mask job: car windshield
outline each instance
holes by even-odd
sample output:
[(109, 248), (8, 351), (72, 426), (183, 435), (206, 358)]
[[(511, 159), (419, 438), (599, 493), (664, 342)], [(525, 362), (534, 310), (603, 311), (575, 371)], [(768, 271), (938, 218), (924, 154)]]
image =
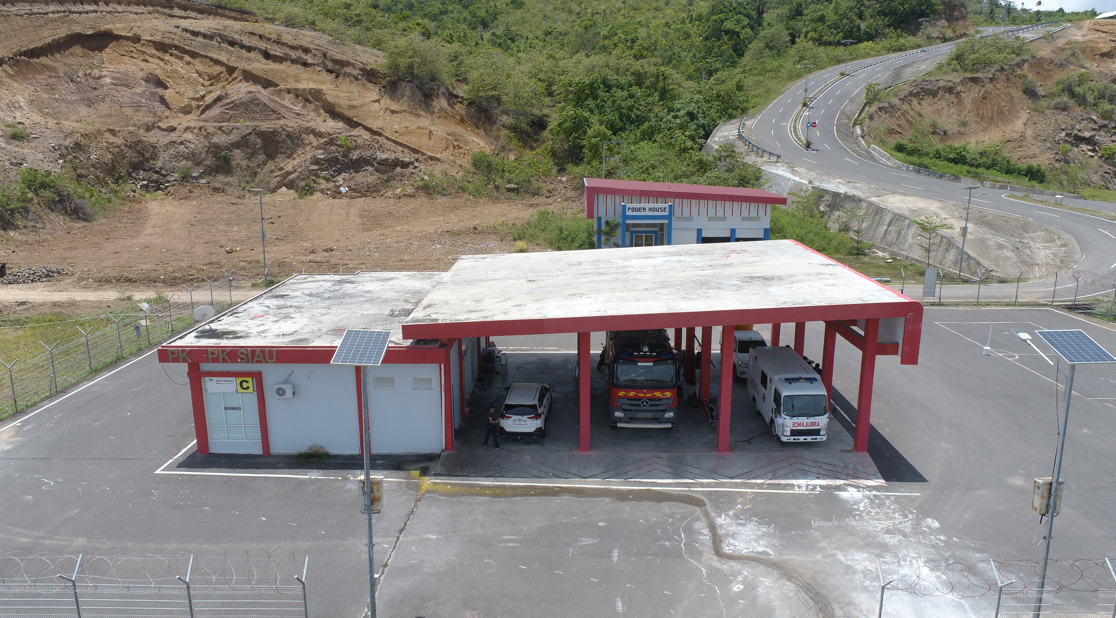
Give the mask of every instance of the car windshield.
[(675, 363), (671, 358), (653, 362), (641, 362), (626, 360), (620, 360), (615, 363), (613, 380), (614, 386), (634, 388), (672, 388), (676, 386), (676, 374)]
[(534, 405), (524, 405), (506, 404), (503, 410), (503, 414), (511, 416), (533, 416), (537, 414), (537, 407)]
[(754, 347), (760, 343), (753, 341), (737, 341), (737, 352), (744, 354), (748, 353)]
[(826, 407), (826, 397), (823, 395), (789, 395), (783, 397), (783, 401), (782, 410), (784, 415), (788, 417), (809, 417), (822, 416), (827, 414)]

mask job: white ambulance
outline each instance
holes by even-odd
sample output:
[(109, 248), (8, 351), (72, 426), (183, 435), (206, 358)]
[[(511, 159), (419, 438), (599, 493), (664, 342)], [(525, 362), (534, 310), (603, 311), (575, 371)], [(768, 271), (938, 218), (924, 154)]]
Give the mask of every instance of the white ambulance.
[(755, 410), (767, 421), (772, 432), (780, 441), (824, 441), (827, 435), (828, 417), (827, 395), (820, 376), (802, 357), (789, 347), (764, 347), (752, 347), (747, 386)]

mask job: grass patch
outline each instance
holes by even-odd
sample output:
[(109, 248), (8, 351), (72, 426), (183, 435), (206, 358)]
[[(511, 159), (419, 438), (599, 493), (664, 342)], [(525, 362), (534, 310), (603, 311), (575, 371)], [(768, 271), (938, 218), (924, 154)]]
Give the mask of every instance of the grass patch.
[(593, 223), (578, 212), (555, 212), (545, 207), (534, 213), (531, 218), (521, 224), (510, 228), (512, 239), (517, 241), (517, 251), (519, 251), (519, 242), (544, 246), (557, 251), (588, 249), (595, 248), (595, 240)]
[(1103, 189), (1099, 188), (1085, 188), (1078, 191), (1085, 199), (1090, 200), (1112, 202), (1116, 202), (1116, 190)]
[(887, 285), (898, 287), (902, 286), (905, 276), (906, 286), (914, 285), (921, 286), (925, 270), (924, 266), (905, 260), (893, 259), (889, 262), (884, 258), (877, 256), (841, 256), (836, 259), (843, 264), (871, 278), (878, 279), (891, 279), (890, 283), (883, 282)]
[(5, 126), (9, 129), (7, 134), (10, 139), (18, 141), (24, 141), (30, 139), (30, 133), (24, 128), (13, 124), (9, 124)]

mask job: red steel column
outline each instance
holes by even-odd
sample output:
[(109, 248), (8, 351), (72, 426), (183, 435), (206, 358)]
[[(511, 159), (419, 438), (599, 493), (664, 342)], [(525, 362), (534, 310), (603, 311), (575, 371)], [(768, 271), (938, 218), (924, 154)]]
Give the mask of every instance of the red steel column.
[(686, 352), (684, 366), (684, 379), (688, 382), (693, 382), (695, 378), (694, 373), (694, 364), (693, 360), (695, 349), (695, 328), (685, 328), (686, 333), (685, 338), (686, 341), (685, 346)]
[(823, 341), (822, 370), (821, 377), (823, 384), (827, 392), (827, 400), (832, 402), (832, 391), (833, 367), (835, 352), (835, 347), (837, 332), (828, 322), (825, 325), (825, 329)]
[(197, 454), (204, 455), (209, 453), (207, 422), (205, 414), (205, 408), (203, 384), (200, 372), (200, 364), (191, 362), (188, 366), (187, 374), (190, 386), (193, 416), (197, 443)]
[(589, 452), (590, 446), (590, 333), (586, 332), (578, 332), (579, 394), (580, 420), (580, 452)]
[(458, 349), (458, 387), (460, 404), (462, 409), (460, 418), (464, 418), (465, 399), (464, 382), (464, 371), (463, 367), (464, 363), (464, 353), (463, 346), (465, 339), (458, 339), (457, 343)]
[(771, 324), (771, 340), (769, 343), (770, 346), (776, 347), (780, 345), (781, 324)]
[(478, 374), (479, 374), (483, 359), (482, 358), (482, 353), (483, 349), (482, 342), (482, 338), (478, 337), (476, 339), (477, 344), (476, 349), (477, 347), (477, 364)]
[(700, 390), (701, 396), (704, 400), (708, 400), (710, 395), (710, 384), (712, 341), (712, 327), (704, 326), (701, 329), (701, 339), (702, 357), (700, 381)]
[(445, 425), (444, 450), (448, 452), (452, 451), (454, 438), (453, 433), (453, 412), (451, 358), (451, 341), (447, 342), (442, 363), (443, 390)]
[(720, 389), (718, 405), (718, 425), (717, 452), (724, 453), (729, 451), (729, 442), (732, 407), (733, 373), (732, 364), (728, 359), (733, 358), (734, 343), (735, 339), (726, 335), (733, 333), (734, 326), (722, 326), (720, 381)]
[(806, 323), (802, 322), (795, 322), (794, 341), (794, 349), (797, 354), (802, 355), (804, 352), (806, 329)]
[(674, 328), (674, 350), (677, 352), (683, 349), (682, 337), (683, 337), (683, 328)]
[(860, 374), (854, 442), (854, 452), (866, 452), (868, 447), (871, 408), (879, 324), (879, 319), (868, 319), (865, 326), (865, 341)]

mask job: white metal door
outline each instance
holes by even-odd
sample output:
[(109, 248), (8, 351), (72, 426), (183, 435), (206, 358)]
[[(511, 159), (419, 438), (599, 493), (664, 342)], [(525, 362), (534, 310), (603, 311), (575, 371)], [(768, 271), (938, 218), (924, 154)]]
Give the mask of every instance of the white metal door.
[[(253, 392), (238, 392), (236, 388), (229, 389), (217, 379), (205, 379), (206, 392), (204, 396), (210, 453), (262, 454), (262, 444), (257, 394)], [(253, 380), (252, 391), (258, 386), (253, 378), (239, 378), (238, 380)]]

